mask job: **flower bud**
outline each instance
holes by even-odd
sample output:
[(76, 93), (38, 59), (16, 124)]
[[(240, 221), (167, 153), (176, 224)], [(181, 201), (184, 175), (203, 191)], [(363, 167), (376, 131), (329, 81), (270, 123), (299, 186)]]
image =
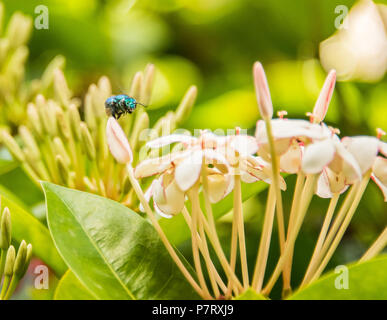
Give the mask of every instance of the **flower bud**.
[(176, 111), (176, 120), (177, 124), (179, 124), (183, 123), (187, 119), (191, 112), (195, 101), (197, 96), (197, 87), (195, 86), (191, 86), (186, 93)]
[(69, 89), (64, 75), (61, 69), (55, 69), (53, 73), (54, 77), (54, 88), (55, 94), (56, 96), (63, 106), (68, 107), (71, 96), (71, 93)]
[(32, 256), (32, 244), (28, 244), (27, 247), (26, 257), (25, 260), (24, 269), (21, 273), (20, 277), (23, 277), (25, 274), (27, 270), (31, 260)]
[(263, 119), (271, 119), (273, 115), (273, 107), (272, 103), (269, 89), (266, 76), (262, 64), (259, 62), (255, 62), (253, 69), (253, 74), (256, 93), (257, 100), (260, 113)]
[(143, 112), (137, 114), (137, 117), (134, 124), (130, 138), (130, 145), (134, 148), (132, 149), (136, 149), (138, 145), (138, 140), (142, 131), (148, 128), (149, 128), (149, 118), (148, 114), (144, 111), (141, 111)]
[(77, 108), (74, 104), (71, 104), (69, 107), (69, 112), (70, 126), (76, 140), (80, 140), (81, 138), (80, 125), (80, 121), (81, 123), (79, 112)]
[(143, 78), (142, 72), (137, 72), (134, 77), (131, 84), (130, 92), (130, 96), (136, 99), (136, 100), (140, 99), (141, 91), (141, 86)]
[(12, 235), (11, 226), (11, 217), (9, 209), (5, 206), (1, 219), (1, 223), (0, 244), (0, 248), (4, 250), (8, 249), (11, 243), (11, 233)]
[(148, 105), (150, 101), (151, 97), (155, 68), (153, 64), (148, 64), (145, 70), (145, 74), (142, 86), (141, 87), (141, 93), (140, 102), (145, 105)]
[(64, 57), (60, 55), (57, 55), (51, 60), (45, 69), (45, 70), (41, 78), (42, 86), (43, 89), (46, 89), (53, 83), (54, 75), (55, 70), (64, 68), (66, 61)]
[(319, 123), (324, 120), (325, 117), (329, 106), (335, 85), (336, 79), (336, 72), (335, 70), (331, 70), (325, 80), (323, 87), (320, 92), (320, 93), (313, 110), (313, 122), (318, 123)]
[(25, 241), (23, 240), (22, 240), (19, 247), (16, 257), (13, 270), (14, 274), (20, 278), (24, 270), (25, 266), (26, 259), (27, 253), (27, 245)]
[(55, 157), (55, 161), (58, 171), (62, 184), (67, 185), (69, 178), (69, 169), (62, 157), (63, 156), (58, 155)]
[(15, 140), (6, 130), (2, 130), (1, 135), (1, 139), (4, 144), (17, 162), (24, 162), (25, 158), (23, 153), (17, 142)]
[(91, 160), (95, 159), (96, 155), (96, 151), (94, 143), (90, 133), (86, 124), (87, 123), (81, 122), (80, 126), (81, 132), (81, 139), (83, 146), (84, 150), (85, 150), (88, 157)]
[(31, 125), (32, 130), (37, 137), (42, 137), (42, 127), (41, 122), (39, 118), (39, 115), (35, 106), (33, 103), (29, 103), (27, 107), (27, 112), (30, 126)]
[(9, 277), (12, 276), (13, 272), (14, 265), (15, 261), (16, 251), (15, 253), (15, 249), (12, 245), (8, 248), (7, 252), (5, 266), (4, 271), (4, 275)]
[(40, 152), (34, 137), (33, 136), (28, 128), (23, 125), (19, 127), (19, 132), (20, 136), (24, 143), (24, 144), (28, 149), (32, 158), (37, 159), (41, 158), (40, 157)]
[(62, 159), (67, 166), (69, 166), (71, 162), (71, 160), (62, 141), (59, 137), (55, 137), (53, 140), (53, 145), (54, 151), (56, 155), (59, 155), (63, 158)]
[(127, 163), (131, 163), (133, 159), (133, 154), (126, 136), (122, 129), (118, 123), (117, 120), (110, 116), (107, 123), (106, 132), (107, 143), (109, 147), (111, 153), (117, 162), (125, 164)]

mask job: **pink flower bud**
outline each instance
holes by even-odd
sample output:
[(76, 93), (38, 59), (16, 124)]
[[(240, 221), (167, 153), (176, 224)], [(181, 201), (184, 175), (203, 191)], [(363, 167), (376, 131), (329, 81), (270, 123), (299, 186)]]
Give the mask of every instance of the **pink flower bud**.
[(132, 162), (133, 158), (133, 154), (126, 136), (122, 129), (114, 117), (110, 117), (107, 122), (106, 133), (107, 142), (111, 153), (117, 162), (125, 164)]
[(313, 110), (313, 122), (318, 123), (319, 123), (324, 120), (325, 117), (329, 106), (335, 85), (336, 79), (336, 72), (335, 70), (331, 70), (325, 80), (323, 87), (320, 92), (319, 96), (316, 102), (315, 106)]
[(253, 75), (256, 93), (258, 105), (261, 116), (265, 119), (271, 119), (273, 115), (273, 108), (269, 89), (266, 76), (263, 68), (261, 62), (255, 62), (253, 69)]

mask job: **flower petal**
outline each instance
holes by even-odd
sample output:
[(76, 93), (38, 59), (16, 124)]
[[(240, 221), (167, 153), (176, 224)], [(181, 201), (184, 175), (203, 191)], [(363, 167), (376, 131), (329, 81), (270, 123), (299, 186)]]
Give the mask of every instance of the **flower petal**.
[(254, 154), (258, 151), (258, 145), (256, 139), (253, 137), (245, 135), (237, 135), (232, 137), (231, 136), (230, 147), (232, 148), (236, 151), (242, 156), (246, 156)]
[(387, 159), (381, 157), (377, 157), (373, 167), (373, 171), (372, 178), (382, 191), (384, 196), (384, 200), (387, 201)]
[(211, 203), (216, 203), (223, 199), (225, 196), (232, 178), (230, 175), (216, 174), (212, 174), (207, 176), (208, 180), (208, 192), (209, 198)]
[(201, 172), (203, 153), (202, 151), (194, 151), (190, 156), (185, 159), (176, 167), (175, 172), (175, 179), (177, 184), (182, 191), (186, 191), (192, 187), (196, 182), (199, 178)]
[(346, 137), (341, 140), (346, 149), (353, 155), (357, 162), (360, 168), (362, 175), (371, 168), (377, 156), (380, 142), (377, 138), (373, 137), (361, 136), (356, 137)]
[(107, 122), (106, 133), (107, 143), (109, 147), (111, 153), (117, 162), (125, 164), (133, 162), (133, 154), (126, 136), (122, 129), (118, 123), (117, 120), (112, 117), (110, 117)]
[(335, 70), (331, 70), (326, 78), (322, 89), (314, 107), (313, 112), (314, 121), (319, 122), (323, 121), (327, 112), (328, 108), (333, 92), (335, 86), (336, 78), (336, 72)]
[(169, 154), (168, 156), (162, 157), (153, 158), (144, 160), (137, 165), (135, 169), (135, 177), (138, 179), (158, 174), (163, 172), (169, 168), (172, 167), (171, 155)]
[(151, 148), (160, 148), (167, 145), (177, 142), (180, 142), (189, 145), (197, 141), (197, 138), (191, 136), (180, 134), (172, 134), (170, 135), (164, 136), (153, 140), (146, 143), (147, 146)]
[(327, 139), (320, 142), (318, 142), (308, 145), (305, 149), (304, 155), (302, 161), (302, 169), (305, 173), (309, 174), (313, 174), (321, 172), (325, 166), (329, 164), (332, 160), (335, 154), (335, 150), (332, 139)]
[(317, 184), (317, 188), (316, 193), (319, 197), (324, 198), (332, 198), (332, 191), (331, 193), (328, 177), (326, 171), (327, 170), (323, 170), (319, 177)]
[(302, 154), (302, 149), (298, 143), (294, 140), (292, 144), (286, 153), (281, 156), (280, 161), (280, 167), (282, 171), (289, 173), (295, 173), (299, 172), (301, 166)]

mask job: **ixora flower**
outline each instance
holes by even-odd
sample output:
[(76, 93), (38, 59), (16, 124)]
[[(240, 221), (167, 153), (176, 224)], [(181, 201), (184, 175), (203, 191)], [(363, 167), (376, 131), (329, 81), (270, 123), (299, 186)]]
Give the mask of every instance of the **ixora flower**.
[[(158, 138), (147, 143), (147, 146), (151, 148), (160, 148), (173, 143), (182, 143), (185, 150), (173, 152), (163, 157), (147, 159), (141, 162), (135, 169), (135, 177), (139, 179), (160, 174), (159, 178), (155, 179), (145, 194), (148, 201), (153, 196), (155, 209), (160, 213), (168, 216), (180, 213), (184, 206), (186, 192), (193, 187), (200, 178), (202, 170), (206, 170), (206, 174), (208, 181), (210, 202), (214, 203), (225, 197), (233, 189), (233, 182), (230, 165), (223, 153), (218, 151), (218, 148), (223, 146), (224, 142), (223, 138), (203, 130), (198, 138), (180, 134), (175, 134)], [(211, 169), (206, 165), (212, 165)]]
[(382, 4), (376, 5), (370, 0), (361, 0), (351, 9), (338, 31), (331, 37), (323, 41), (320, 45), (320, 54), (322, 65), (327, 69), (336, 68), (340, 80), (349, 80), (376, 81), (382, 78), (387, 69), (387, 39), (386, 26), (383, 22), (383, 18), (381, 13), (387, 6)]

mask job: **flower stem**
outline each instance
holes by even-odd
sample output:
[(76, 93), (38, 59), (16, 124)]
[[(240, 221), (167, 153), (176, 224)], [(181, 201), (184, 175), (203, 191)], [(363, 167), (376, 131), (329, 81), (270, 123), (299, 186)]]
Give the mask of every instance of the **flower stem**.
[[(289, 220), (287, 232), (287, 238), (289, 238), (293, 229), (296, 217), (299, 210), (299, 206), (301, 201), (301, 197), (305, 179), (305, 176), (303, 172), (298, 172), (297, 177), (296, 184), (294, 192), (291, 210), (289, 216)], [(283, 275), (284, 282), (283, 289), (283, 295), (284, 297), (288, 296), (291, 292), (291, 275), (293, 255), (293, 250), (292, 250), (284, 266)]]
[[(206, 170), (202, 169), (202, 173), (203, 193), (208, 222), (206, 218), (202, 212), (201, 216), (204, 226), (204, 228), (214, 249), (223, 268), (228, 278), (228, 280), (232, 282), (232, 286), (235, 292), (242, 289), (242, 285), (236, 276), (234, 271), (228, 262), (221, 245), (219, 238), (217, 234), (212, 208), (209, 197), (208, 192), (208, 181), (206, 176), (207, 174)], [(203, 164), (205, 163), (203, 160)]]
[(312, 281), (316, 280), (321, 274), (324, 270), (331, 258), (342, 238), (356, 210), (361, 199), (368, 184), (369, 179), (370, 175), (369, 171), (363, 178), (357, 191), (354, 200), (351, 205), (350, 209), (349, 209), (341, 226), (337, 233), (337, 234), (325, 256), (319, 267), (315, 273), (311, 278), (311, 282)]
[(360, 259), (359, 262), (364, 262), (371, 259), (381, 252), (387, 244), (387, 226), (377, 239)]
[[(232, 232), (231, 238), (230, 259), (230, 265), (233, 272), (235, 272), (236, 258), (237, 254), (238, 228), (237, 229), (238, 221), (238, 215), (234, 214), (233, 213)], [(228, 287), (226, 295), (226, 297), (230, 297), (231, 293), (232, 293), (232, 289), (231, 284), (232, 286), (232, 281), (228, 281)]]
[(239, 242), (239, 246), (241, 265), (243, 284), (244, 289), (247, 290), (249, 286), (249, 280), (247, 260), (246, 249), (245, 235), (243, 214), (242, 209), (242, 201), (241, 182), (241, 178), (239, 174), (234, 175), (234, 215), (237, 215), (237, 225)]
[(134, 176), (133, 168), (128, 164), (126, 166), (128, 174), (129, 179), (136, 194), (144, 208), (148, 216), (159, 235), (164, 245), (172, 258), (180, 270), (187, 280), (198, 294), (203, 298), (207, 298), (204, 292), (196, 282), (193, 278), (180, 259), (173, 248), (159, 224), (143, 194), (142, 190), (138, 182)]
[(8, 300), (10, 299), (18, 284), (20, 279), (19, 278), (19, 277), (14, 274), (12, 277), (6, 293), (3, 299), (4, 300)]
[(316, 174), (307, 176), (305, 184), (303, 189), (301, 201), (300, 206), (300, 210), (297, 216), (293, 230), (290, 237), (286, 241), (284, 252), (282, 253), (273, 273), (266, 286), (262, 291), (262, 294), (268, 295), (272, 289), (281, 273), (285, 262), (288, 258), (294, 247), (295, 242), (308, 208), (314, 192), (317, 179), (317, 175)]
[(269, 189), (263, 226), (257, 257), (252, 282), (252, 288), (258, 292), (261, 290), (264, 278), (269, 250), (274, 218), (275, 210), (275, 193), (273, 185), (270, 185)]
[(329, 246), (332, 242), (336, 233), (340, 226), (351, 204), (358, 189), (359, 184), (354, 184), (351, 188), (346, 197), (338, 213), (335, 218), (333, 223), (325, 239), (322, 247), (313, 259), (314, 259), (313, 265), (309, 265), (302, 282), (301, 286), (303, 286), (309, 282), (311, 275), (315, 272), (318, 265), (321, 261)]
[(340, 195), (339, 193), (334, 193), (330, 201), (326, 215), (324, 220), (323, 225), (318, 238), (314, 251), (303, 280), (301, 284), (301, 288), (305, 283), (303, 282), (306, 281), (307, 277), (309, 276), (309, 272), (315, 268), (315, 264), (318, 262), (317, 257), (318, 257), (322, 247), (326, 238), (327, 233), (332, 220), (335, 209)]
[(189, 191), (188, 195), (192, 204), (192, 211), (191, 228), (192, 246), (192, 250), (195, 267), (201, 287), (206, 295), (210, 295), (208, 290), (201, 266), (200, 255), (198, 245), (198, 224), (202, 224), (199, 221), (200, 209), (200, 205), (198, 193), (198, 183)]
[(269, 119), (265, 119), (266, 129), (269, 144), (270, 148), (270, 152), (272, 168), (272, 176), (273, 174), (272, 181), (276, 194), (276, 208), (278, 229), (279, 239), (281, 254), (283, 253), (285, 244), (285, 233), (284, 218), (282, 202), (282, 196), (279, 181), (280, 170), (279, 163), (279, 158), (276, 153), (275, 149), (275, 145), (274, 138), (272, 133), (271, 120)]
[[(203, 223), (200, 226), (200, 235), (197, 235), (199, 248), (204, 258), (207, 268), (210, 280), (215, 296), (216, 297), (220, 296), (218, 285), (222, 288), (223, 292), (226, 293), (227, 289), (221, 278), (218, 273), (211, 259), (209, 252), (205, 234), (204, 232)], [(186, 222), (190, 229), (192, 228), (192, 221), (191, 217), (188, 212), (185, 206), (182, 211), (183, 216)]]

